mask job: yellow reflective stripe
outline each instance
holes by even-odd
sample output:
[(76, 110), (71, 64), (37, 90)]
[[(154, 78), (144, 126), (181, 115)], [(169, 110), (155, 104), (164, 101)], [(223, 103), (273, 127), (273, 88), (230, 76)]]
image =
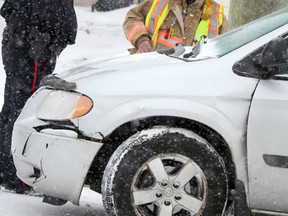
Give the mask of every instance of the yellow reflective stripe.
[(207, 38), (208, 36), (208, 30), (210, 19), (206, 20), (204, 20), (202, 19), (199, 24), (196, 31), (194, 38), (194, 40), (200, 41), (201, 38), (204, 34)]
[(167, 3), (162, 13), (161, 12), (161, 17), (160, 15), (158, 22), (157, 20), (157, 25), (155, 29), (154, 28), (154, 32), (151, 40), (153, 45), (153, 49), (155, 50), (157, 45), (157, 41), (156, 40), (158, 36), (158, 32), (161, 26), (165, 20), (169, 12), (168, 5), (168, 3)]
[(145, 21), (145, 25), (149, 33), (151, 31), (151, 27), (152, 27), (152, 31), (154, 27), (154, 24), (151, 25), (152, 19), (152, 17), (155, 12), (156, 7), (159, 5), (160, 1), (158, 0), (154, 0), (152, 5), (146, 17)]
[(223, 21), (223, 19), (224, 9), (222, 5), (218, 4), (217, 7), (218, 8), (217, 12), (218, 18), (218, 22), (219, 26), (217, 27), (220, 27), (222, 25)]
[(142, 22), (137, 22), (135, 23), (134, 23), (132, 27), (129, 31), (126, 36), (128, 40), (132, 43), (132, 40), (135, 35), (140, 31), (146, 31), (146, 28)]
[(161, 26), (165, 20), (169, 12), (168, 4), (168, 0), (154, 0), (150, 10), (149, 11), (147, 17), (146, 15), (145, 25), (151, 38), (151, 41), (153, 45), (154, 51), (158, 43), (157, 42), (158, 32)]
[[(195, 34), (194, 39), (201, 42), (201, 43), (205, 42), (203, 40), (201, 41), (202, 34), (209, 38), (212, 38), (218, 35), (219, 33), (219, 27), (222, 25), (223, 21), (223, 6), (214, 2), (213, 1), (214, 7), (214, 11), (211, 17), (207, 20), (201, 20), (198, 26)], [(203, 9), (203, 13), (205, 12), (206, 8), (205, 6)]]
[(147, 17), (146, 15), (145, 25), (148, 31), (152, 36), (154, 32), (154, 31), (156, 28), (157, 27), (159, 18), (163, 15), (164, 14), (162, 14), (165, 7), (168, 2), (167, 0), (154, 0), (152, 5), (149, 11)]

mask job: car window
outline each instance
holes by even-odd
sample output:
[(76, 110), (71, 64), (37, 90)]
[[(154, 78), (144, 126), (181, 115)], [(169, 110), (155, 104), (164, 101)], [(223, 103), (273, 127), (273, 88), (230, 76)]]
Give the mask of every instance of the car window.
[(221, 56), (226, 54), (266, 34), (288, 23), (288, 7), (264, 17), (235, 29), (208, 41), (207, 43), (202, 46), (200, 51), (201, 55), (208, 56)]

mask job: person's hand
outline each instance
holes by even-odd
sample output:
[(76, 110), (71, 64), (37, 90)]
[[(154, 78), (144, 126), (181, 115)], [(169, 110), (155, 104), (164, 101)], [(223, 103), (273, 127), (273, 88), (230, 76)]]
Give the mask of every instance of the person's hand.
[(150, 41), (148, 40), (142, 40), (144, 41), (140, 41), (137, 46), (138, 49), (140, 53), (151, 52), (153, 48), (152, 49), (152, 45)]

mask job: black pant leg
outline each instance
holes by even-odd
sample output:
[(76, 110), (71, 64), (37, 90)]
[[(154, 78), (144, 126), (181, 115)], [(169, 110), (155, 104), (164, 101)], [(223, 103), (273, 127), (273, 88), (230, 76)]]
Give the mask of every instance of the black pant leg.
[[(10, 53), (5, 58), (5, 66), (9, 74), (9, 79), (6, 80), (7, 91), (7, 100), (5, 100), (5, 106), (9, 112), (9, 116), (8, 120), (5, 125), (5, 130), (2, 136), (3, 141), (4, 142), (0, 143), (2, 156), (1, 163), (4, 184), (11, 188), (17, 188), (20, 184), (20, 182), (16, 175), (16, 170), (13, 162), (13, 158), (11, 152), (11, 145), (13, 128), (14, 124), (26, 102), (32, 94), (32, 86), (34, 78), (34, 60), (28, 57), (28, 55), (24, 58), (26, 54), (24, 49), (19, 49), (19, 47), (14, 47), (15, 51), (10, 49)], [(36, 86), (38, 86), (41, 79), (47, 75), (52, 73), (55, 67), (56, 61), (56, 57), (50, 56), (43, 61), (39, 61), (38, 64), (39, 65), (38, 70), (36, 82)], [(21, 56), (18, 54), (21, 53)]]
[(19, 180), (16, 176), (16, 171), (14, 166), (12, 157), (11, 152), (11, 142), (13, 127), (14, 123), (22, 109), (25, 103), (31, 94), (31, 89), (33, 78), (33, 60), (29, 58), (28, 53), (29, 45), (22, 44), (21, 46), (13, 41), (9, 40), (4, 29), (2, 44), (2, 58), (6, 76), (5, 91), (5, 95), (3, 107), (1, 113), (5, 122), (5, 124), (1, 126), (0, 141), (0, 175), (4, 184), (8, 185), (13, 188), (16, 184), (20, 184)]

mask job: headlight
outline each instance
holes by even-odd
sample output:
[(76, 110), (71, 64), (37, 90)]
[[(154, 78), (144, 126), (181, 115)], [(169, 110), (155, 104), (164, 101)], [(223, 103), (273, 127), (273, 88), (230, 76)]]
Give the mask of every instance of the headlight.
[(65, 120), (77, 118), (85, 115), (92, 109), (93, 105), (93, 101), (88, 97), (78, 93), (73, 92), (59, 91), (53, 91), (41, 102), (37, 110), (37, 114), (36, 114), (39, 119), (50, 120)]

